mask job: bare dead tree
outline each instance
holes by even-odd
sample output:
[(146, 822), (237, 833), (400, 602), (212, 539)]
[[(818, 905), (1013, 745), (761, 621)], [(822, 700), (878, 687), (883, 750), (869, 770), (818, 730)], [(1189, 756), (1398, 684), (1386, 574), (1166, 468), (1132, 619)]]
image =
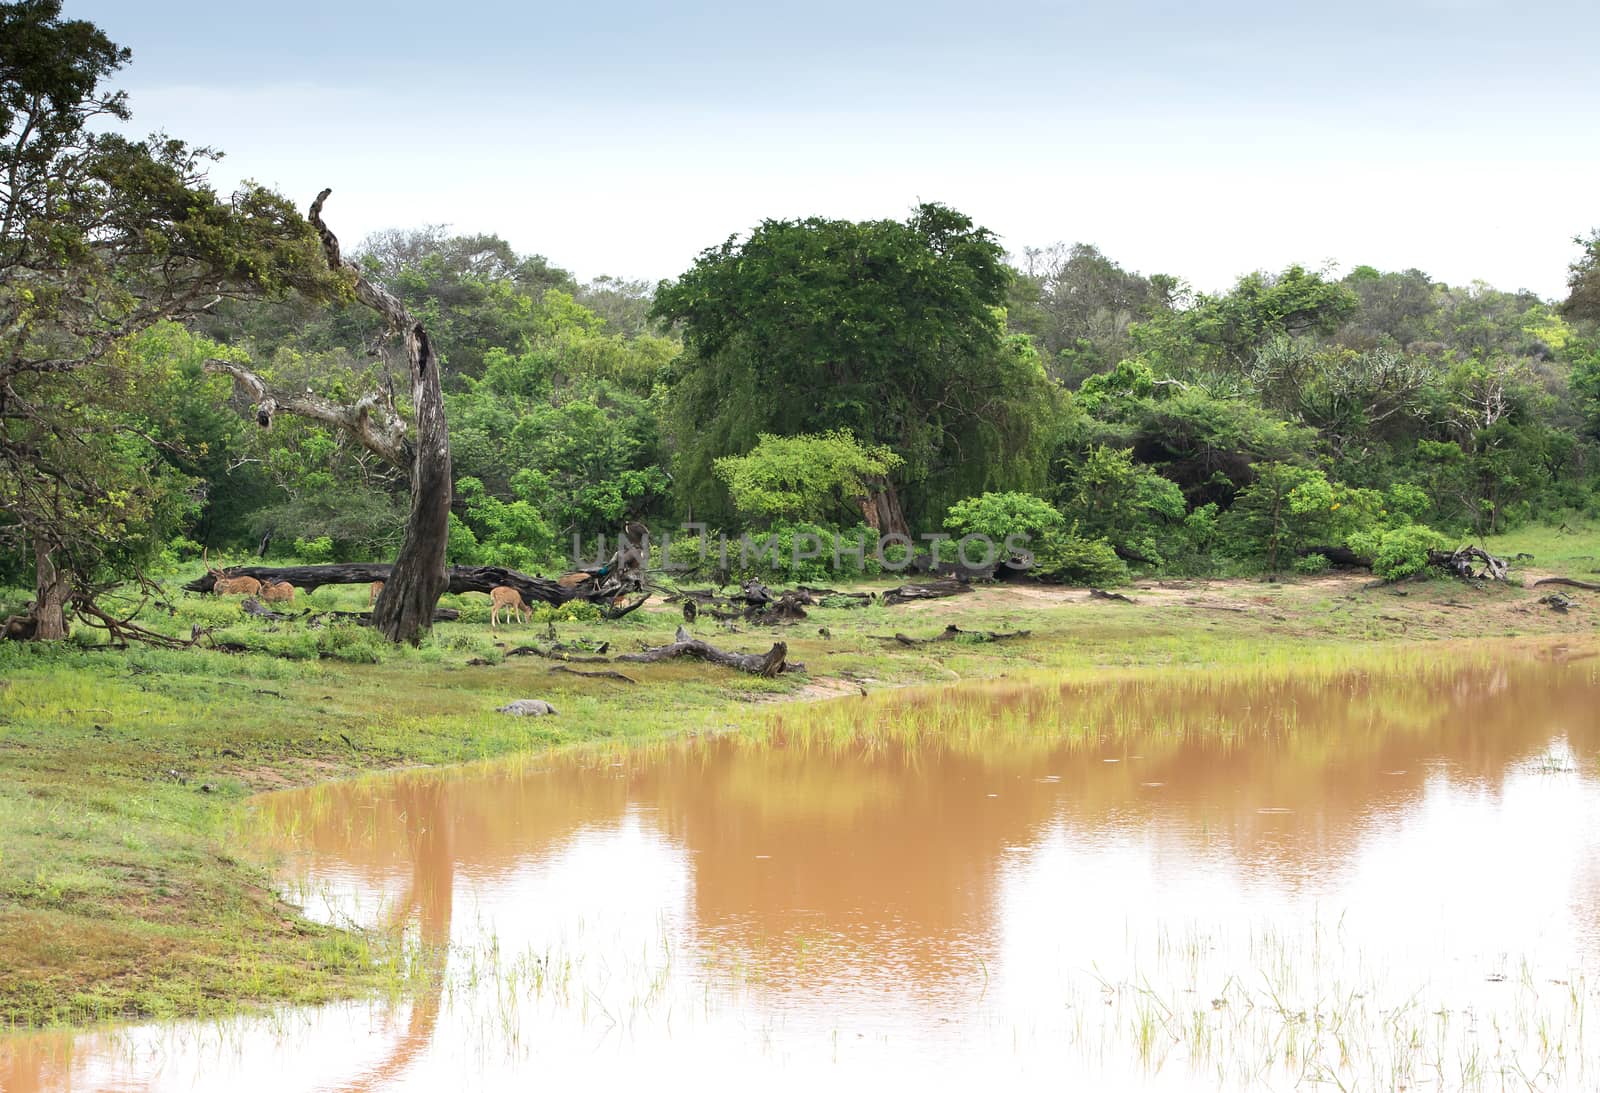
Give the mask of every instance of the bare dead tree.
[(374, 391), (345, 406), (309, 393), (277, 391), (245, 365), (214, 359), (205, 363), (208, 371), (231, 375), (237, 388), (254, 403), (257, 423), (268, 428), (275, 412), (287, 412), (333, 426), (394, 466), (409, 472), (410, 512), (399, 553), (373, 609), (373, 624), (391, 641), (417, 644), (431, 624), (437, 602), (448, 586), (446, 552), (452, 489), (452, 467), (438, 359), (425, 328), (399, 299), (342, 259), (339, 241), (320, 215), (331, 190), (323, 189), (311, 206), (307, 217), (320, 236), (329, 268), (348, 277), (356, 300), (379, 314), (404, 343), (411, 381), (414, 426), (409, 430), (387, 390)]

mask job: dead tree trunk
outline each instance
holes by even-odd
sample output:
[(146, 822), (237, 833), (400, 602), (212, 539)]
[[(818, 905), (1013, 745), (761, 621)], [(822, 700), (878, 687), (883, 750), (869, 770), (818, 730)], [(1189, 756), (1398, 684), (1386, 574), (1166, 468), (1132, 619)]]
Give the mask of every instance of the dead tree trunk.
[(909, 527), (896, 488), (886, 475), (869, 481), (868, 486), (871, 492), (861, 500), (864, 522), (883, 536), (895, 535), (910, 538)]
[(410, 480), (410, 516), (391, 577), (386, 583), (373, 609), (373, 625), (392, 641), (417, 644), (431, 624), (435, 605), (447, 586), (446, 553), (453, 478), (438, 359), (424, 327), (394, 295), (367, 280), (357, 269), (342, 263), (338, 240), (319, 215), (330, 190), (324, 189), (309, 209), (309, 219), (319, 233), (330, 268), (351, 270), (357, 299), (384, 317), (391, 329), (403, 335), (410, 372), (415, 429)]
[(272, 415), (280, 409), (344, 430), (369, 450), (409, 473), (410, 511), (400, 551), (373, 610), (373, 625), (392, 641), (418, 644), (431, 623), (437, 601), (447, 588), (446, 552), (452, 489), (452, 467), (438, 359), (424, 327), (396, 296), (366, 279), (356, 267), (342, 261), (339, 241), (320, 216), (330, 190), (324, 189), (311, 205), (308, 218), (319, 233), (329, 268), (348, 272), (356, 299), (382, 316), (391, 331), (403, 337), (411, 380), (414, 438), (386, 392), (371, 393), (346, 406), (313, 395), (275, 391), (247, 368), (229, 361), (207, 360), (206, 370), (231, 374), (237, 387), (255, 402), (257, 423), (269, 427)]
[(717, 649), (705, 641), (694, 638), (680, 626), (672, 643), (635, 653), (619, 655), (615, 660), (639, 663), (650, 663), (686, 656), (770, 678), (786, 672), (803, 670), (803, 665), (787, 661), (787, 647), (785, 642), (776, 642), (766, 654), (735, 653)]
[[(1454, 551), (1430, 550), (1427, 555), (1431, 564), (1455, 576), (1470, 580), (1486, 579), (1503, 581), (1508, 577), (1509, 565), (1505, 560), (1494, 556), (1474, 545), (1467, 545)], [(1483, 562), (1482, 570), (1476, 568), (1475, 562)]]

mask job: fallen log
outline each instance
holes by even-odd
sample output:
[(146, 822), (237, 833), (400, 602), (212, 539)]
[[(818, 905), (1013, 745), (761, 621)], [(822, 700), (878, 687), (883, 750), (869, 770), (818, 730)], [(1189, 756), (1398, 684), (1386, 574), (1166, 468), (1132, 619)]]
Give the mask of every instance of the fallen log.
[(1563, 577), (1547, 577), (1534, 582), (1535, 587), (1547, 585), (1558, 585), (1591, 591), (1600, 591), (1600, 583), (1589, 582)]
[(846, 608), (866, 606), (872, 603), (876, 597), (871, 592), (850, 592), (805, 586), (798, 586), (797, 590), (809, 597), (813, 604), (826, 608)]
[(803, 670), (803, 664), (787, 662), (787, 647), (785, 642), (776, 642), (766, 654), (735, 653), (717, 649), (705, 641), (694, 638), (680, 625), (672, 643), (618, 656), (616, 660), (637, 663), (653, 663), (685, 656), (769, 678), (785, 673)]
[(637, 600), (630, 604), (622, 605), (619, 598), (612, 601), (611, 605), (603, 611), (604, 618), (610, 622), (626, 616), (644, 605), (650, 597), (650, 592), (645, 592)]
[(610, 663), (609, 657), (601, 655), (576, 655), (554, 647), (543, 647), (530, 645), (517, 647), (505, 652), (506, 657), (534, 655), (538, 657), (570, 663)]
[(1303, 548), (1296, 552), (1299, 557), (1307, 557), (1313, 555), (1322, 555), (1333, 565), (1371, 570), (1373, 566), (1373, 559), (1358, 554), (1347, 547), (1335, 545), (1317, 545)]
[(889, 590), (883, 594), (882, 601), (885, 606), (891, 606), (912, 601), (945, 597), (971, 592), (971, 586), (968, 582), (954, 579), (908, 584)]
[[(495, 566), (452, 566), (448, 571), (447, 591), (451, 593), (478, 592), (489, 594), (495, 587), (509, 586), (518, 590), (526, 601), (558, 605), (576, 599), (590, 600), (615, 597), (618, 589), (594, 590), (586, 587), (575, 589), (565, 588), (556, 581)], [(227, 577), (249, 576), (265, 582), (287, 581), (307, 593), (325, 585), (369, 584), (389, 580), (393, 567), (390, 563), (339, 563), (335, 564), (278, 567), (264, 566), (233, 566), (220, 571)], [(182, 586), (185, 591), (210, 593), (215, 583), (216, 573), (208, 573)]]
[(636, 680), (622, 673), (612, 670), (586, 671), (569, 667), (565, 665), (554, 665), (548, 671), (552, 673), (564, 673), (589, 678), (597, 678), (617, 680), (629, 684), (638, 684)]
[(1125, 595), (1096, 588), (1090, 588), (1088, 597), (1092, 600), (1112, 601), (1130, 604), (1136, 603), (1131, 598)]
[(880, 636), (878, 640), (893, 642), (903, 645), (910, 646), (953, 641), (962, 638), (974, 639), (978, 642), (994, 642), (1031, 637), (1031, 631), (1024, 630), (1012, 632), (984, 631), (967, 631), (951, 623), (940, 633), (932, 637), (920, 638), (913, 638), (898, 632), (891, 636)]
[[(1430, 550), (1428, 554), (1429, 563), (1463, 579), (1472, 580), (1489, 579), (1502, 581), (1506, 579), (1509, 567), (1507, 561), (1496, 557), (1474, 545), (1467, 545), (1452, 551)], [(1481, 570), (1475, 567), (1477, 560), (1484, 564)]]
[[(252, 598), (247, 598), (241, 602), (241, 608), (245, 613), (257, 618), (269, 621), (301, 621), (308, 625), (314, 625), (326, 619), (351, 620), (363, 625), (372, 625), (372, 612), (330, 611), (307, 611), (292, 615), (271, 610)], [(433, 623), (459, 621), (460, 612), (456, 609), (435, 607), (432, 618)]]

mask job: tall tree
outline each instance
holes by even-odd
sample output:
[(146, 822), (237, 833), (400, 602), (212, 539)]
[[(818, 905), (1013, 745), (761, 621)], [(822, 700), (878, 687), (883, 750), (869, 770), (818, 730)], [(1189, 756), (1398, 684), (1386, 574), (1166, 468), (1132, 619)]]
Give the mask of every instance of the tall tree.
[(1569, 295), (1564, 305), (1564, 310), (1569, 317), (1578, 320), (1600, 322), (1600, 229), (1595, 229), (1588, 238), (1578, 237), (1574, 241), (1584, 248), (1582, 255), (1569, 267)]
[(331, 190), (322, 190), (307, 214), (319, 235), (329, 270), (347, 277), (356, 299), (379, 315), (390, 331), (403, 341), (410, 377), (413, 426), (409, 430), (389, 390), (380, 388), (345, 406), (311, 394), (273, 390), (248, 368), (233, 362), (214, 359), (207, 367), (230, 374), (255, 404), (258, 420), (264, 428), (279, 409), (339, 428), (397, 467), (409, 468), (410, 513), (399, 553), (373, 611), (373, 624), (392, 641), (418, 644), (431, 625), (434, 608), (448, 585), (446, 558), (453, 479), (439, 360), (425, 327), (398, 298), (343, 260), (336, 235), (322, 222), (321, 209)]
[(782, 437), (845, 429), (865, 444), (890, 446), (905, 462), (880, 484), (867, 517), (888, 533), (908, 530), (900, 494), (905, 486), (913, 514), (933, 508), (940, 495), (1005, 485), (983, 479), (1028, 473), (1037, 439), (1038, 412), (1049, 405), (1051, 391), (1031, 345), (1006, 338), (999, 319), (1010, 275), (994, 237), (957, 211), (925, 203), (906, 221), (765, 221), (742, 243), (734, 239), (706, 251), (680, 280), (659, 286), (654, 315), (682, 325), (687, 351), (676, 367), (674, 392), (680, 483), (703, 516), (719, 495), (712, 467), (715, 457), (750, 451), (763, 433)]
[[(107, 533), (149, 515), (153, 477), (121, 439), (137, 433), (137, 426), (102, 397), (114, 387), (99, 371), (127, 336), (160, 321), (194, 315), (223, 298), (271, 294), (293, 283), (315, 293), (330, 287), (314, 233), (280, 196), (250, 184), (226, 199), (208, 187), (205, 171), (214, 154), (165, 138), (139, 142), (90, 129), (92, 119), (129, 117), (125, 97), (104, 83), (130, 56), (89, 22), (61, 19), (59, 0), (25, 0), (0, 6), (0, 468), (5, 504), (0, 536), (14, 548), (30, 547), (37, 577), (32, 629), (41, 640), (64, 637), (68, 600), (87, 596), (105, 566)], [(126, 458), (103, 458), (115, 449)]]

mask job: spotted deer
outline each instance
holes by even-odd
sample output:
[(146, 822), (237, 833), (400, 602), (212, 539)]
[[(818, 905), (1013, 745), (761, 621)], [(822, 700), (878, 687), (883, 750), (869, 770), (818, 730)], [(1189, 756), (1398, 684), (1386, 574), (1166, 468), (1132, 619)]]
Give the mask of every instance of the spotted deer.
[(531, 622), (532, 610), (524, 601), (519, 591), (513, 587), (502, 585), (494, 588), (490, 594), (492, 602), (491, 628), (497, 626), (501, 610), (508, 610), (518, 623), (522, 621), (522, 612), (527, 611), (527, 620)]
[(383, 590), (385, 582), (381, 580), (371, 582), (369, 589), (369, 607), (374, 606), (377, 599)]
[(261, 591), (261, 599), (265, 602), (278, 602), (293, 603), (296, 587), (286, 581), (263, 584)]
[(256, 578), (247, 576), (227, 577), (223, 569), (209, 566), (207, 547), (202, 554), (203, 564), (214, 579), (212, 591), (217, 595), (256, 595), (262, 592), (262, 583)]

